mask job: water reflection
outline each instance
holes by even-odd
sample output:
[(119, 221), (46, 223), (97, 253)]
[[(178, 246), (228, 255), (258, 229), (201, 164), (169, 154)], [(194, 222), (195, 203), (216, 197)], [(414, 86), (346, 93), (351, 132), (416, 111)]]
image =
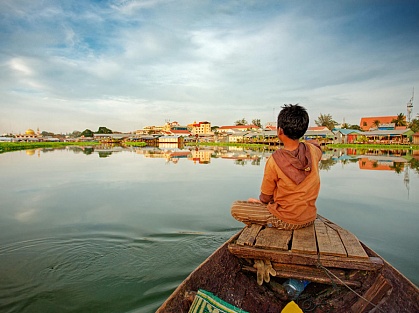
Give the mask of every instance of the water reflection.
[[(269, 150), (261, 148), (248, 148), (232, 146), (220, 147), (194, 147), (178, 148), (178, 144), (165, 144), (158, 147), (133, 147), (127, 148), (117, 145), (79, 146), (70, 146), (63, 148), (53, 149), (49, 148), (26, 150), (26, 155), (31, 156), (36, 154), (39, 158), (41, 152), (46, 153), (56, 150), (65, 149), (71, 151), (76, 154), (81, 153), (88, 155), (96, 154), (101, 158), (106, 158), (123, 151), (130, 151), (147, 158), (163, 159), (168, 163), (176, 164), (182, 159), (198, 164), (210, 164), (212, 159), (224, 159), (234, 161), (234, 164), (242, 166), (247, 165), (253, 165), (260, 166), (262, 158), (268, 158), (276, 149)], [(345, 165), (357, 163), (360, 170), (393, 171), (398, 174), (405, 173), (409, 168), (419, 173), (419, 150), (383, 149), (365, 149), (343, 148), (341, 149), (324, 149), (320, 167), (321, 170), (327, 171), (337, 164)]]
[[(65, 148), (59, 148), (69, 150), (76, 154), (81, 153), (88, 155), (96, 154), (101, 158), (107, 158), (115, 154), (124, 151), (133, 152), (146, 158), (165, 160), (166, 164), (177, 164), (181, 160), (191, 161), (195, 164), (207, 165), (210, 164), (212, 159), (223, 159), (233, 161), (235, 165), (244, 166), (248, 165), (255, 166), (260, 166), (263, 158), (267, 159), (276, 149), (269, 150), (262, 148), (249, 148), (233, 146), (199, 147), (185, 147), (179, 148), (178, 144), (162, 144), (158, 147), (132, 147), (128, 148), (117, 145), (79, 146), (69, 146)], [(410, 169), (419, 175), (419, 151), (415, 150), (389, 149), (358, 149), (352, 148), (330, 149), (324, 148), (322, 158), (319, 167), (320, 171), (329, 171), (336, 165), (346, 166), (350, 164), (358, 164), (359, 170), (378, 171), (392, 171), (398, 174), (404, 174), (403, 180), (407, 190), (410, 191)], [(36, 154), (40, 157), (40, 153), (47, 153), (55, 150), (50, 148), (42, 148), (44, 149), (26, 150), (26, 154), (32, 156)]]
[[(215, 249), (241, 228), (242, 224), (232, 218), (229, 209), (232, 201), (258, 196), (265, 162), (274, 150), (261, 150), (238, 147), (196, 147), (125, 148), (114, 146), (96, 146), (92, 147), (69, 147), (61, 149), (39, 149), (28, 152), (19, 151), (0, 154), (0, 200), (0, 312), (11, 312), (154, 312), (176, 286)], [(419, 200), (417, 192), (408, 192), (419, 190), (418, 167), (419, 151), (397, 151), (336, 149), (324, 151), (321, 166), (322, 185), (318, 203), (319, 213), (349, 230), (417, 284), (419, 280), (417, 265), (419, 254), (417, 221)]]

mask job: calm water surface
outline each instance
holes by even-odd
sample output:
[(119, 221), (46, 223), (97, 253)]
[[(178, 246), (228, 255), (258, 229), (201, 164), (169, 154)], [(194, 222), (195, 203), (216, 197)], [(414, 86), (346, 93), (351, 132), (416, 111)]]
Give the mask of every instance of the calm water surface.
[[(78, 148), (9, 152), (0, 156), (0, 312), (154, 312), (181, 281), (213, 251), (243, 226), (229, 215), (232, 201), (258, 196), (264, 165), (270, 152), (244, 151), (240, 149), (197, 150), (167, 149)], [(329, 151), (324, 153), (321, 169), (322, 186), (318, 202), (319, 213), (353, 232), (363, 241), (418, 285), (419, 233), (419, 176), (417, 163), (408, 162), (413, 157), (408, 153), (377, 151)]]

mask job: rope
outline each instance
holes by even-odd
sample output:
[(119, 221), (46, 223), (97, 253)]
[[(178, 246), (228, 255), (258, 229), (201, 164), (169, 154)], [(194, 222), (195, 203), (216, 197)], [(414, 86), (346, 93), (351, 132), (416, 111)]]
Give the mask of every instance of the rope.
[(330, 275), (331, 275), (343, 285), (347, 288), (357, 296), (366, 302), (371, 305), (376, 309), (381, 312), (385, 312), (384, 313), (386, 312), (384, 311), (376, 305), (358, 293), (338, 277), (325, 267), (321, 264), (320, 259), (320, 254), (318, 254), (318, 262), (316, 266), (319, 268), (324, 270), (327, 275), (330, 279), (334, 287), (335, 288), (336, 288), (336, 284), (333, 280)]

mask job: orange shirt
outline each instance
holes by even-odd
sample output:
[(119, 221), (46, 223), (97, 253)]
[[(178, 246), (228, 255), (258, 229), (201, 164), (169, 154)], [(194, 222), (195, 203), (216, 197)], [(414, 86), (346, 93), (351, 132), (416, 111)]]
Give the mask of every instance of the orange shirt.
[(272, 156), (268, 160), (266, 164), (261, 188), (261, 192), (266, 195), (273, 195), (273, 203), (268, 204), (268, 210), (279, 219), (291, 224), (301, 225), (315, 220), (317, 215), (317, 210), (315, 204), (320, 188), (320, 181), (318, 163), (321, 159), (322, 153), (320, 149), (309, 143), (305, 143), (310, 151), (312, 162), (311, 171), (309, 175), (298, 185), (288, 178), (278, 166)]

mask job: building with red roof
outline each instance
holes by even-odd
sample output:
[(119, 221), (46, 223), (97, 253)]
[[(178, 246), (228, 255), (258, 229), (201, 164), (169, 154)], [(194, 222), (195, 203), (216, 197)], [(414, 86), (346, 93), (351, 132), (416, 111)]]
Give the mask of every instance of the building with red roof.
[(363, 131), (368, 131), (372, 128), (378, 128), (375, 122), (378, 121), (380, 125), (387, 124), (391, 124), (393, 120), (397, 119), (397, 116), (378, 116), (376, 117), (362, 117), (359, 125)]

